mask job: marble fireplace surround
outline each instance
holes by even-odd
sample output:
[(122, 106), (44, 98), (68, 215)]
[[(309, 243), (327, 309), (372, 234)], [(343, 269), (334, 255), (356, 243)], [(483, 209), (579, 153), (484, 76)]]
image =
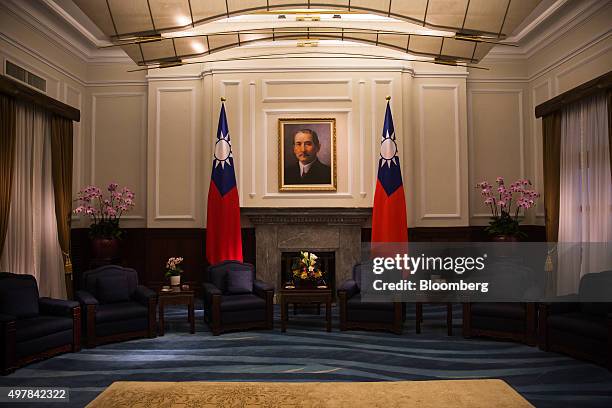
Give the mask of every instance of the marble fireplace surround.
[(256, 241), (256, 272), (258, 279), (274, 284), (277, 289), (281, 287), (281, 253), (303, 250), (334, 252), (335, 256), (335, 279), (336, 285), (350, 277), (353, 265), (359, 261), (361, 256), (361, 230), (365, 223), (371, 215), (373, 209), (369, 208), (257, 208), (241, 208), (241, 214), (247, 217), (255, 227)]

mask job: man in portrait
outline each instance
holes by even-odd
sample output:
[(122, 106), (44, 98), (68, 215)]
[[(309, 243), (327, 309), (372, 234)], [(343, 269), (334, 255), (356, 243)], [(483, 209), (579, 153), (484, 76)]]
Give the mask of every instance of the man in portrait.
[(331, 184), (331, 168), (319, 161), (317, 155), (320, 150), (321, 146), (317, 133), (311, 129), (301, 129), (294, 133), (293, 138), (293, 153), (298, 161), (285, 167), (285, 184)]

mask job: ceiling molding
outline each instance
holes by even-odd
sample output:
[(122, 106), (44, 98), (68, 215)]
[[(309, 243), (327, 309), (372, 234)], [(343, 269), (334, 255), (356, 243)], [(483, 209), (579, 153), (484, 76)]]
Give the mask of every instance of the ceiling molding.
[[(58, 24), (49, 16), (50, 9), (45, 9), (46, 5), (52, 3), (57, 7), (61, 8), (51, 1), (36, 2), (13, 0), (7, 0), (4, 6), (8, 12), (12, 14), (30, 27), (40, 32), (58, 47), (66, 51), (86, 63), (130, 63), (134, 62), (120, 48), (99, 49), (91, 43), (90, 37), (96, 37), (79, 24), (81, 28), (89, 33), (89, 35), (84, 34), (81, 30), (77, 29), (80, 35), (76, 36), (66, 30), (66, 28)], [(68, 20), (69, 15), (65, 13), (57, 15), (71, 26), (76, 28), (72, 23), (77, 21), (72, 18)], [(53, 12), (57, 12), (54, 7)], [(18, 42), (18, 39), (12, 39)]]
[[(545, 12), (551, 11), (547, 14), (546, 18), (534, 20), (534, 24), (538, 20), (538, 25), (531, 27), (528, 32), (526, 27), (516, 37), (509, 38), (506, 43), (518, 45), (518, 47), (500, 46), (495, 46), (482, 61), (500, 59), (526, 59), (530, 58), (535, 54), (555, 41), (572, 29), (584, 21), (603, 8), (610, 5), (609, 1), (595, 0), (572, 1), (564, 0), (559, 0)], [(569, 9), (563, 9), (566, 4)]]

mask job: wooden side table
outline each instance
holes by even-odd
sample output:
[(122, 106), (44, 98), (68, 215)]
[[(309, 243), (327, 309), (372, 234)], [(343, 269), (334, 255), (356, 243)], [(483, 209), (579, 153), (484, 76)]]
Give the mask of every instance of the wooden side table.
[(164, 307), (167, 305), (178, 305), (183, 304), (188, 306), (188, 320), (190, 324), (190, 334), (195, 334), (194, 299), (194, 290), (182, 290), (178, 288), (174, 288), (170, 291), (165, 291), (161, 290), (158, 292), (159, 314), (159, 336), (164, 336)]
[(279, 291), (281, 299), (281, 331), (286, 333), (286, 327), (288, 320), (288, 307), (289, 303), (325, 303), (326, 307), (326, 328), (328, 332), (331, 332), (331, 312), (332, 292), (330, 288), (324, 289), (315, 288), (311, 289), (294, 289), (284, 288)]
[[(452, 336), (453, 315), (452, 306), (453, 306), (452, 302), (444, 302), (446, 305), (446, 315), (447, 335)], [(416, 333), (419, 334), (421, 333), (421, 324), (423, 320), (423, 302), (416, 302)]]

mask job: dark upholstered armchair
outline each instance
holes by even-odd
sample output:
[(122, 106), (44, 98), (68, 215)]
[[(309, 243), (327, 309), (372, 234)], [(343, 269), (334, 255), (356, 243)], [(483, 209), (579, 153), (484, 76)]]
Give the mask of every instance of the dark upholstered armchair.
[(486, 270), (481, 273), (473, 273), (467, 279), (476, 282), (480, 281), (489, 283), (489, 291), (479, 296), (500, 301), (497, 302), (477, 302), (463, 304), (463, 336), (467, 338), (475, 336), (482, 336), (515, 341), (534, 346), (536, 343), (537, 307), (534, 301), (539, 298), (540, 289), (533, 279), (537, 276), (530, 268), (523, 265), (521, 259), (510, 256), (498, 256), (495, 262), (487, 266)]
[(477, 336), (482, 336), (516, 341), (534, 346), (536, 343), (536, 327), (537, 321), (536, 308), (536, 304), (532, 302), (492, 302), (486, 303), (463, 303), (463, 336), (467, 338)]
[(371, 330), (388, 330), (401, 335), (403, 328), (403, 323), (405, 316), (405, 304), (401, 302), (362, 302), (360, 290), (361, 278), (361, 263), (357, 263), (353, 268), (352, 273), (352, 278), (341, 283), (337, 290), (340, 309), (340, 330), (358, 329)]
[(203, 287), (204, 291), (204, 320), (210, 327), (214, 336), (228, 331), (252, 329), (256, 328), (273, 329), (273, 305), (274, 287), (262, 281), (255, 279), (255, 270), (253, 265), (236, 261), (225, 261), (218, 264), (209, 266)]
[(47, 358), (57, 354), (70, 351), (75, 352), (80, 350), (80, 337), (81, 333), (80, 308), (78, 302), (47, 298), (39, 298), (37, 283), (34, 276), (0, 272), (0, 372), (4, 375), (19, 367), (34, 361)]
[(583, 276), (581, 280), (578, 295), (571, 295), (563, 297), (562, 302), (548, 303), (541, 303), (539, 309), (539, 347), (544, 350), (561, 352), (605, 366), (612, 371), (612, 303), (603, 300), (609, 300), (612, 289), (612, 270), (598, 273), (591, 273)]
[(156, 311), (157, 297), (155, 292), (139, 284), (137, 272), (133, 269), (114, 265), (108, 265), (84, 272), (81, 279), (80, 288), (75, 295), (76, 299), (80, 302), (85, 317), (83, 321), (83, 333), (85, 334), (87, 347), (94, 347), (100, 344), (140, 337), (156, 337)]

